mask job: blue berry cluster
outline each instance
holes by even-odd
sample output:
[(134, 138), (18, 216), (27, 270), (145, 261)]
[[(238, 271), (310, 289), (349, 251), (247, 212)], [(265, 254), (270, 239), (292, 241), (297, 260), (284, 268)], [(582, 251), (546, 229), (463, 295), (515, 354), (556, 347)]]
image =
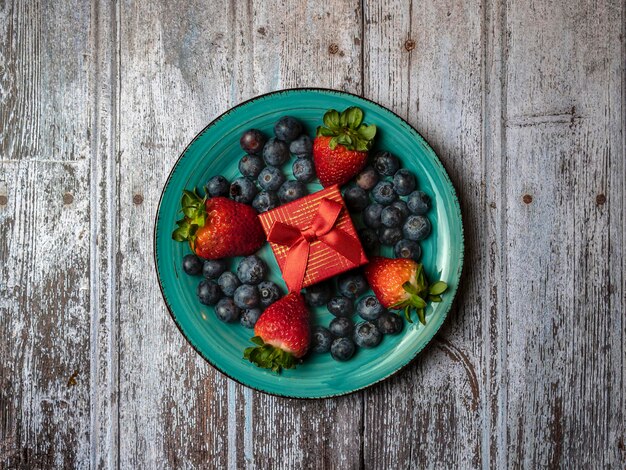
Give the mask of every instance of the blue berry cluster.
[(268, 269), (264, 261), (256, 255), (241, 258), (234, 272), (229, 270), (227, 260), (204, 260), (193, 254), (188, 254), (183, 259), (183, 271), (189, 275), (205, 277), (198, 284), (196, 291), (199, 302), (205, 305), (213, 306), (217, 318), (224, 322), (234, 322), (239, 321), (245, 328), (253, 328), (264, 309), (279, 299), (283, 295), (275, 283), (265, 280)]
[[(239, 202), (252, 205), (259, 214), (307, 195), (306, 183), (312, 182), (316, 177), (312, 156), (313, 141), (305, 132), (303, 125), (296, 119), (290, 116), (283, 116), (274, 125), (274, 137), (269, 138), (258, 129), (250, 129), (244, 132), (240, 139), (241, 148), (247, 153), (239, 160), (238, 169), (242, 176), (230, 182), (222, 175), (213, 176), (207, 183), (205, 188), (208, 195), (230, 197)], [(295, 157), (292, 166), (293, 180), (288, 180), (281, 168), (290, 160), (291, 156)]]
[[(397, 334), (402, 331), (404, 323), (401, 317), (386, 310), (379, 302), (375, 296), (366, 294), (369, 288), (367, 281), (359, 269), (341, 275), (336, 278), (336, 289), (332, 280), (306, 287), (305, 300), (311, 307), (319, 307), (325, 305), (328, 310), (334, 317), (327, 327), (317, 326), (313, 328), (311, 350), (315, 353), (325, 353), (330, 352), (332, 358), (338, 361), (346, 361), (350, 359), (359, 347), (368, 349), (378, 346), (385, 334)], [(359, 318), (358, 324), (353, 320), (356, 314)]]
[[(222, 175), (212, 176), (205, 185), (205, 192), (210, 197), (229, 197), (238, 202), (251, 205), (259, 212), (264, 212), (307, 195), (306, 183), (313, 181), (316, 177), (312, 156), (313, 142), (298, 119), (285, 115), (274, 124), (274, 137), (269, 138), (260, 130), (250, 129), (241, 134), (240, 145), (246, 154), (239, 160), (238, 167), (241, 176), (230, 182)], [(183, 271), (192, 276), (205, 276), (198, 285), (196, 293), (200, 303), (214, 307), (216, 317), (225, 322), (239, 321), (244, 327), (253, 328), (263, 310), (282, 296), (279, 288), (274, 282), (264, 281), (268, 266), (257, 256), (250, 256), (242, 259), (234, 272), (229, 271), (227, 260), (203, 260), (192, 253), (183, 258)], [(292, 168), (293, 180), (288, 180), (281, 169), (291, 157), (295, 156)]]
[(375, 254), (380, 245), (392, 246), (396, 257), (407, 258), (419, 261), (422, 252), (419, 241), (423, 240), (430, 234), (431, 224), (426, 215), (431, 205), (429, 195), (417, 189), (416, 176), (406, 169), (401, 168), (399, 159), (387, 151), (378, 151), (373, 156), (371, 163), (353, 179), (355, 184), (344, 189), (343, 194), (347, 207), (354, 214), (361, 214), (361, 220), (364, 227), (359, 230), (359, 236), (366, 252)]
[[(426, 215), (432, 205), (429, 196), (418, 189), (415, 175), (401, 167), (399, 159), (387, 151), (378, 151), (372, 157), (369, 165), (356, 176), (352, 183), (343, 188), (344, 202), (360, 228), (359, 237), (367, 253), (375, 254), (381, 245), (394, 247), (395, 256), (419, 261), (422, 251), (419, 243), (430, 234), (431, 224)], [(256, 129), (249, 129), (241, 135), (240, 144), (245, 154), (238, 162), (240, 176), (231, 181), (220, 175), (211, 177), (204, 188), (209, 197), (229, 197), (238, 202), (251, 205), (259, 214), (305, 196), (307, 192), (306, 184), (317, 180), (312, 157), (313, 143), (301, 122), (290, 116), (284, 116), (275, 123), (273, 138)], [(385, 335), (399, 334), (404, 329), (404, 320), (398, 315), (385, 309), (370, 291), (367, 282), (360, 270), (354, 270), (327, 281), (305, 288), (305, 300), (310, 307), (325, 307), (334, 316), (328, 325), (313, 327), (311, 351), (315, 353), (329, 353), (337, 361), (348, 361), (359, 348), (369, 349), (378, 346)], [(283, 295), (275, 283), (265, 280), (268, 266), (256, 255), (243, 258), (233, 271), (228, 270), (228, 260), (204, 260), (190, 253), (183, 260), (183, 270), (191, 276), (203, 276), (197, 287), (197, 297), (202, 304), (214, 306), (216, 317), (225, 322), (238, 322), (246, 328), (253, 328), (262, 311)], [(291, 175), (287, 175), (289, 166), (291, 161)]]

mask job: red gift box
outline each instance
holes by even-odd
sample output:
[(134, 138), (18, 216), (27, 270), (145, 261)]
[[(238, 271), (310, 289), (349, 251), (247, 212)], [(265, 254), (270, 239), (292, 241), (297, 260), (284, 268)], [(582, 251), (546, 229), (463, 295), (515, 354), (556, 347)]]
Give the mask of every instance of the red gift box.
[(259, 217), (288, 287), (290, 291), (298, 291), (302, 288), (322, 281), (362, 265), (368, 262), (349, 214), (346, 208), (338, 186), (335, 185), (315, 193), (259, 215)]

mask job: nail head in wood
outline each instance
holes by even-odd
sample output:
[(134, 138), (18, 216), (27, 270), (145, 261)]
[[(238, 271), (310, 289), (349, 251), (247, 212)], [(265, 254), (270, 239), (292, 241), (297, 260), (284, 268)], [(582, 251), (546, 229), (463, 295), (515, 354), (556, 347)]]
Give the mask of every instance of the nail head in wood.
[(65, 205), (69, 205), (73, 203), (74, 199), (73, 195), (70, 193), (68, 192), (63, 195), (63, 202)]
[(415, 49), (416, 45), (415, 41), (412, 39), (407, 39), (404, 44), (404, 48), (408, 51)]
[(142, 204), (144, 199), (142, 195), (140, 194), (135, 194), (133, 197), (133, 203), (137, 205), (138, 205)]
[(525, 194), (522, 199), (525, 204), (529, 204), (532, 203), (533, 199), (533, 197), (529, 194)]
[(8, 204), (8, 200), (7, 196), (3, 195), (0, 195), (0, 206), (4, 206)]
[(599, 205), (604, 205), (606, 202), (606, 196), (603, 194), (598, 194), (596, 197), (596, 204)]
[(335, 54), (339, 51), (339, 47), (337, 44), (333, 43), (329, 45), (328, 50), (329, 53), (334, 55)]

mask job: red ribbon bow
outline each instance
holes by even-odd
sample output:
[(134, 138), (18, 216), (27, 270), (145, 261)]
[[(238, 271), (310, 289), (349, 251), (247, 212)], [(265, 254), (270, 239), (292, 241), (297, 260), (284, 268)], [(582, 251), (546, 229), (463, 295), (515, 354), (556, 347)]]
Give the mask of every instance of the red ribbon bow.
[(307, 267), (311, 244), (318, 240), (346, 258), (357, 267), (360, 263), (361, 255), (361, 249), (358, 240), (343, 230), (335, 226), (344, 205), (330, 199), (324, 198), (321, 202), (310, 226), (303, 230), (279, 221), (274, 222), (268, 234), (267, 241), (289, 247), (283, 269), (283, 276), (290, 292), (297, 292), (301, 290)]

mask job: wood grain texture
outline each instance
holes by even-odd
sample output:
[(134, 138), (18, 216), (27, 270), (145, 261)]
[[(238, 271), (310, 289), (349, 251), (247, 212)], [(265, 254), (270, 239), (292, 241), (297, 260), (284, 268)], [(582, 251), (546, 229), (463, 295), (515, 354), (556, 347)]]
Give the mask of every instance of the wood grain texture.
[[(486, 205), (483, 156), (481, 151), (482, 53), (482, 20), (479, 2), (445, 0), (433, 2), (365, 2), (365, 61), (368, 65), (364, 87), (365, 95), (393, 109), (418, 129), (439, 155), (457, 189), (463, 210), (466, 246), (464, 282), (455, 307), (435, 343), (394, 379), (365, 393), (365, 436), (364, 461), (377, 468), (475, 468), (483, 465), (481, 422), (486, 422), (487, 379), (485, 369), (487, 343), (481, 318), (485, 309), (486, 258), (481, 241), (485, 238), (485, 228), (482, 222)], [(412, 155), (398, 155), (404, 159)]]
[(162, 301), (152, 263), (154, 219), (161, 189), (171, 168), (188, 141), (223, 109), (231, 91), (230, 78), (233, 62), (228, 60), (233, 39), (228, 32), (232, 23), (228, 2), (213, 3), (211, 14), (203, 13), (200, 1), (183, 4), (171, 2), (124, 2), (119, 9), (120, 82), (118, 115), (120, 131), (116, 173), (119, 195), (117, 201), (117, 260), (116, 307), (119, 311), (119, 467), (124, 468), (181, 468), (224, 467), (229, 464), (229, 430), (234, 424), (234, 412), (229, 409), (229, 385), (227, 379), (210, 367), (192, 350), (171, 320)]
[[(361, 8), (359, 2), (338, 2), (333, 5), (316, 2), (303, 2), (293, 8), (280, 1), (254, 2), (252, 20), (254, 35), (248, 49), (255, 59), (253, 76), (259, 88), (255, 89), (241, 81), (240, 88), (242, 97), (284, 88), (311, 86), (335, 88), (357, 93), (361, 92)], [(244, 455), (246, 464), (257, 468), (358, 468), (361, 464), (362, 429), (361, 413), (363, 396), (355, 395), (333, 400), (310, 402), (284, 399), (248, 391), (237, 385), (244, 395), (249, 394), (251, 416), (244, 415), (244, 422), (250, 422), (253, 430), (247, 451)], [(245, 23), (239, 26), (245, 30), (249, 27)], [(245, 425), (240, 435), (246, 436)]]
[[(120, 2), (0, 2), (0, 338), (0, 468), (622, 468), (626, 466), (626, 402), (625, 398), (626, 224), (626, 2), (615, 0), (567, 2), (411, 0), (305, 2), (220, 0), (183, 2), (124, 0)], [(264, 92), (298, 86), (321, 86), (351, 91), (386, 105), (414, 125), (438, 153), (458, 191), (464, 218), (466, 250), (463, 282), (449, 319), (431, 345), (404, 371), (384, 383), (350, 396), (311, 402), (272, 397), (245, 388), (212, 369), (188, 345), (167, 314), (157, 286), (152, 261), (152, 230), (162, 185), (181, 150), (213, 118), (239, 102)]]
[(0, 355), (0, 468), (75, 468), (88, 466), (90, 451), (90, 240), (90, 187), (89, 154), (90, 100), (88, 87), (90, 8), (82, 2), (47, 3), (31, 2), (1, 2), (0, 7), (0, 178)]
[[(624, 431), (623, 399), (624, 301), (611, 294), (611, 286), (622, 285), (623, 239), (611, 237), (613, 230), (623, 231), (624, 153), (620, 114), (613, 109), (623, 106), (623, 75), (624, 57), (620, 39), (623, 21), (619, 2), (594, 2), (535, 4), (512, 1), (505, 6), (506, 45), (503, 60), (503, 90), (505, 129), (503, 136), (503, 197), (506, 202), (506, 312), (506, 359), (507, 379), (505, 414), (507, 418), (507, 465), (623, 468), (625, 459), (619, 448)], [(608, 201), (598, 204), (600, 194)]]
[[(351, 467), (359, 466), (359, 446), (344, 436), (358, 436), (360, 425), (360, 398), (344, 398), (344, 405), (320, 402), (303, 405), (249, 391), (209, 368), (188, 346), (164, 310), (153, 271), (145, 266), (152, 253), (152, 226), (160, 191), (171, 167), (186, 143), (211, 119), (243, 99), (277, 88), (310, 85), (357, 90), (359, 86), (361, 48), (354, 40), (353, 31), (361, 26), (358, 4), (330, 10), (310, 4), (296, 8), (281, 17), (272, 14), (282, 5), (269, 3), (243, 5), (238, 2), (213, 5), (214, 15), (197, 15), (202, 5), (193, 3), (186, 6), (140, 2), (123, 5), (120, 12), (121, 72), (119, 184), (119, 258), (118, 305), (123, 314), (120, 320), (120, 463), (122, 467), (152, 466), (165, 463), (169, 466), (273, 465), (301, 466), (328, 465), (338, 456)], [(332, 426), (333, 417), (345, 418), (346, 427)], [(297, 442), (308, 442), (301, 453), (292, 452)], [(344, 33), (327, 35), (342, 23)], [(329, 53), (329, 45), (338, 44), (341, 50)], [(133, 203), (135, 194), (142, 196), (142, 204)], [(312, 58), (306, 64), (299, 60), (303, 55)], [(317, 73), (327, 71), (323, 81)], [(148, 428), (160, 434), (145, 434)]]

